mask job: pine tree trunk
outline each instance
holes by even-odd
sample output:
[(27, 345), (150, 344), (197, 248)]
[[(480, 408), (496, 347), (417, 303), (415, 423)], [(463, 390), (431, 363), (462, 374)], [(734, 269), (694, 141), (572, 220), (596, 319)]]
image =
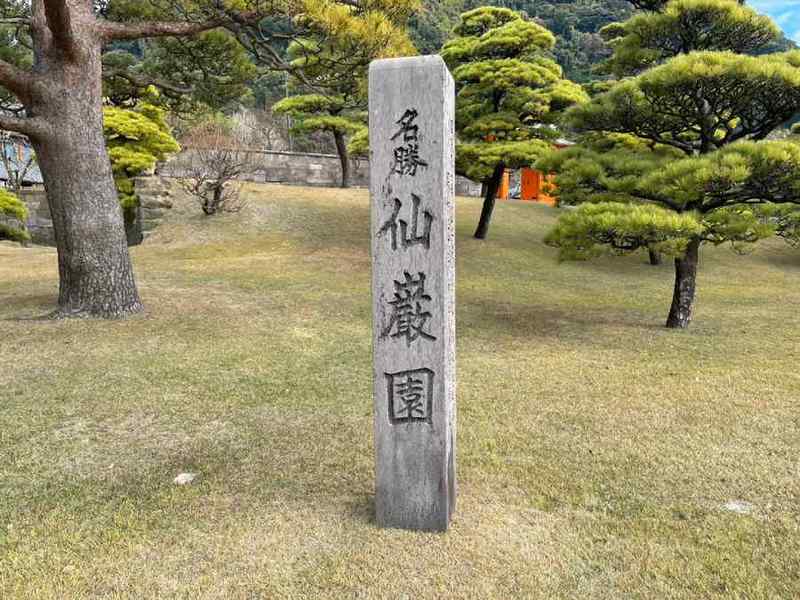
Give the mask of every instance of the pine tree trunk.
[(649, 261), (652, 266), (658, 266), (662, 264), (662, 260), (661, 253), (648, 247)]
[(60, 283), (57, 317), (74, 317), (85, 316), (117, 318), (143, 310), (137, 291), (127, 243), (122, 209), (119, 202), (103, 135), (101, 64), (100, 42), (89, 32), (80, 32), (81, 23), (76, 19), (73, 24), (80, 47), (71, 58), (57, 53), (37, 56), (37, 67), (49, 73), (49, 85), (28, 111), (47, 121), (51, 133), (40, 139), (32, 139), (43, 178), (53, 223), (58, 256)]
[(334, 135), (337, 152), (340, 160), (341, 168), (341, 181), (340, 188), (350, 188), (350, 172), (349, 157), (347, 147), (345, 140), (344, 134), (340, 132), (335, 132)]
[(127, 243), (129, 247), (140, 245), (143, 241), (142, 223), (141, 220), (142, 216), (141, 211), (141, 207), (137, 205), (136, 207), (129, 209), (123, 209), (124, 224)]
[(678, 328), (683, 329), (688, 327), (691, 321), (696, 287), (696, 280), (699, 257), (700, 239), (694, 239), (689, 244), (683, 257), (675, 259), (675, 283), (672, 304), (666, 325), (669, 328)]
[(496, 200), (496, 197), (500, 187), (505, 170), (505, 164), (501, 162), (496, 166), (492, 175), (486, 186), (486, 191), (479, 221), (474, 237), (478, 239), (485, 239), (487, 236)]

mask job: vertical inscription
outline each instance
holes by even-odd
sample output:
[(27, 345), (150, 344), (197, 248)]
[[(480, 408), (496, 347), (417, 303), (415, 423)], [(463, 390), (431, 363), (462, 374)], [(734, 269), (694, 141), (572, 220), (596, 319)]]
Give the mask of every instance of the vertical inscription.
[(417, 530), (440, 531), (448, 528), (455, 501), (454, 427), (455, 423), (454, 231), (454, 88), (451, 76), (439, 56), (375, 61), (370, 68), (370, 125), (373, 279), (373, 329), (376, 472), (376, 514), (379, 525)]
[(395, 123), (401, 127), (391, 138), (392, 143), (400, 140), (402, 144), (394, 147), (394, 157), (393, 172), (399, 175), (405, 175), (416, 176), (418, 168), (425, 168), (429, 165), (419, 157), (419, 127), (415, 122), (419, 114), (416, 108), (408, 108)]

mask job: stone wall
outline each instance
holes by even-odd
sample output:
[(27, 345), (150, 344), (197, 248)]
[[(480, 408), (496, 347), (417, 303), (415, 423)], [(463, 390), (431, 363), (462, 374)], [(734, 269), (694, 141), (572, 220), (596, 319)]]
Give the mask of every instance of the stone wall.
[(44, 190), (24, 190), (20, 192), (19, 197), (26, 205), (28, 209), (28, 217), (26, 225), (32, 239), (32, 243), (48, 246), (55, 246), (55, 241), (52, 221), (46, 195)]
[(172, 192), (170, 182), (159, 177), (148, 176), (135, 178), (135, 188), (140, 200), (140, 207), (138, 216), (140, 236), (140, 242), (144, 239), (158, 226), (168, 210), (172, 209), (173, 205), (171, 198)]
[[(274, 183), (329, 187), (337, 187), (341, 181), (341, 169), (338, 156), (326, 154), (308, 154), (278, 151), (245, 151), (247, 166), (240, 178), (244, 180), (263, 183)], [(160, 165), (157, 171), (159, 175), (174, 177), (185, 177), (196, 153), (191, 149), (187, 149), (168, 162)], [(355, 187), (367, 187), (369, 178), (368, 161), (353, 159), (351, 163), (351, 171), (350, 175), (351, 185)]]
[[(129, 245), (137, 245), (145, 238), (149, 232), (156, 228), (167, 210), (172, 209), (170, 182), (157, 177), (140, 177), (135, 179), (136, 191), (140, 198), (141, 204), (140, 208), (131, 215), (126, 215), (126, 232)], [(44, 190), (25, 190), (20, 193), (20, 197), (26, 205), (29, 213), (26, 225), (34, 244), (49, 246), (55, 246), (55, 241), (52, 221), (46, 196)]]
[[(335, 187), (339, 185), (341, 174), (338, 156), (326, 154), (308, 154), (274, 151), (249, 151), (250, 167), (241, 178), (247, 181), (293, 185)], [(136, 191), (141, 201), (141, 206), (133, 215), (126, 215), (126, 231), (130, 245), (139, 244), (157, 226), (168, 210), (172, 208), (172, 183), (159, 177), (180, 177), (186, 175), (187, 161), (192, 161), (192, 150), (186, 150), (168, 162), (159, 166), (158, 175), (135, 178)], [(55, 245), (53, 226), (44, 190), (26, 190), (21, 193), (21, 198), (27, 205), (29, 212), (27, 224), (33, 243), (51, 246)], [(351, 184), (355, 187), (367, 187), (369, 182), (369, 160), (353, 160), (351, 168)], [(459, 175), (456, 179), (456, 194), (462, 196), (480, 196), (481, 186)]]
[[(340, 185), (341, 171), (339, 156), (330, 154), (317, 154), (276, 151), (247, 151), (249, 165), (241, 178), (247, 181), (293, 185), (336, 187)], [(193, 151), (189, 148), (158, 168), (158, 174), (170, 177), (186, 177), (188, 167), (193, 159)], [(353, 187), (367, 187), (369, 183), (369, 161), (365, 159), (352, 159), (351, 164), (350, 182)], [(464, 196), (480, 196), (481, 186), (461, 177), (456, 177), (456, 194)]]

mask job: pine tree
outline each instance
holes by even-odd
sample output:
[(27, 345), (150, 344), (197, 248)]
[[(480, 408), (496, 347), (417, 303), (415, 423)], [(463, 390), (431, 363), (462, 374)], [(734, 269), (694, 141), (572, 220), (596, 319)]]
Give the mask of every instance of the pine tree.
[(341, 166), (341, 188), (349, 188), (349, 159), (347, 147), (347, 137), (366, 127), (360, 115), (352, 109), (348, 109), (346, 102), (342, 97), (327, 97), (320, 94), (305, 94), (286, 98), (273, 105), (274, 113), (290, 115), (294, 120), (292, 131), (298, 134), (321, 132), (328, 132), (333, 136)]
[(295, 119), (293, 130), (297, 133), (327, 132), (332, 135), (341, 165), (341, 188), (349, 187), (349, 159), (348, 138), (361, 132), (362, 136), (366, 133), (367, 85), (367, 71), (370, 62), (376, 59), (412, 55), (417, 52), (406, 33), (405, 23), (409, 15), (417, 6), (416, 0), (396, 0), (387, 3), (385, 12), (375, 12), (363, 20), (361, 27), (337, 27), (335, 19), (317, 21), (325, 25), (312, 27), (315, 35), (294, 41), (288, 46), (287, 55), (294, 70), (293, 85), (302, 93), (280, 101), (272, 106), (275, 112), (289, 115)]
[[(103, 85), (104, 57), (108, 50), (146, 38), (188, 38), (213, 30), (226, 30), (264, 69), (291, 70), (282, 56), (288, 40), (302, 38), (323, 31), (333, 34), (368, 29), (370, 23), (394, 17), (397, 3), (389, 0), (310, 0), (268, 3), (255, 0), (181, 0), (90, 2), (83, 0), (17, 0), (0, 4), (2, 34), (13, 41), (20, 53), (0, 50), (0, 106), (11, 108), (12, 112), (0, 110), (0, 128), (26, 135), (32, 142), (45, 183), (59, 258), (59, 296), (56, 317), (91, 316), (110, 318), (123, 317), (142, 310), (124, 230), (124, 224), (103, 135)], [(170, 82), (142, 81), (134, 65), (113, 65), (120, 77), (135, 79), (137, 87), (153, 83), (165, 89)]]
[[(539, 168), (555, 170), (562, 200), (580, 207), (563, 217), (546, 241), (560, 248), (562, 258), (587, 258), (608, 247), (620, 253), (653, 247), (675, 257), (675, 286), (667, 327), (686, 328), (692, 319), (700, 247), (704, 243), (742, 245), (773, 235), (778, 225), (777, 219), (764, 219), (759, 205), (800, 203), (800, 145), (790, 141), (769, 141), (765, 138), (800, 110), (800, 52), (795, 51), (756, 57), (735, 52), (752, 51), (775, 40), (777, 29), (750, 9), (732, 0), (673, 0), (664, 6), (664, 12), (637, 16), (620, 27), (613, 64), (643, 73), (615, 84), (588, 103), (569, 112), (568, 121), (576, 131), (592, 133), (580, 147), (540, 160)], [(597, 141), (614, 146), (605, 153)]]
[[(130, 227), (134, 224), (139, 203), (139, 199), (135, 192), (134, 178), (153, 169), (158, 162), (179, 151), (180, 147), (172, 135), (166, 121), (164, 109), (144, 101), (132, 109), (104, 107), (104, 133), (118, 196), (124, 215), (128, 240), (130, 244), (139, 243), (141, 239), (131, 235)], [(149, 94), (154, 96), (154, 89)]]
[[(220, 111), (233, 112), (253, 96), (250, 87), (259, 73), (248, 52), (231, 33), (223, 30), (212, 30), (188, 39), (157, 39), (135, 44), (114, 44), (103, 54), (103, 77), (105, 102), (110, 105), (130, 108), (141, 100), (166, 108), (173, 114), (179, 115), (188, 120), (197, 120), (198, 114)], [(149, 89), (155, 84), (160, 94), (155, 99)]]
[(455, 31), (456, 36), (444, 45), (441, 54), (453, 73), (456, 85), (457, 170), (471, 179), (485, 183), (486, 193), (475, 237), (482, 240), (487, 236), (496, 197), (505, 169), (529, 166), (549, 150), (551, 143), (558, 133), (554, 125), (558, 112), (571, 105), (588, 99), (581, 87), (563, 78), (561, 68), (547, 55), (555, 43), (555, 37), (545, 28), (508, 9), (484, 7), (463, 13)]
[(23, 243), (30, 240), (30, 236), (27, 231), (25, 225), (28, 212), (24, 203), (16, 196), (7, 190), (0, 188), (0, 241), (7, 240)]

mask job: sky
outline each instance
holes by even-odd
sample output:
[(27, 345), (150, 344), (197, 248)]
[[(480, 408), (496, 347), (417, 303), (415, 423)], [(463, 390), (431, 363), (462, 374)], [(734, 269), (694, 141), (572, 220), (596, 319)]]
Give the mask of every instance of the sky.
[(800, 0), (751, 0), (746, 3), (762, 13), (770, 15), (785, 32), (788, 37), (800, 42)]

